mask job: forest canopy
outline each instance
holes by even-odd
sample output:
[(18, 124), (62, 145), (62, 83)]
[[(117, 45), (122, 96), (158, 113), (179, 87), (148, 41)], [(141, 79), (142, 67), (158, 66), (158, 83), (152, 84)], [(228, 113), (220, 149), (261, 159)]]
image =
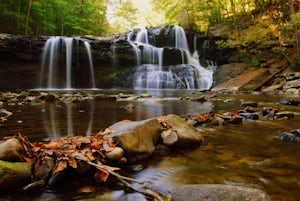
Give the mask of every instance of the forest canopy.
[(299, 8), (299, 4), (298, 0), (163, 0), (165, 1), (157, 0), (0, 0), (1, 20), (0, 31), (6, 33), (32, 35), (83, 35), (87, 34), (102, 35), (127, 31), (139, 26), (155, 26), (165, 24), (180, 24), (195, 31), (206, 30), (211, 26), (222, 23), (232, 24), (238, 36), (244, 27), (255, 23), (255, 20), (263, 22), (271, 21), (279, 27), (286, 29), (300, 22), (298, 14)]
[(283, 44), (293, 42), (298, 50), (298, 35), (300, 23), (299, 4), (299, 0), (163, 0), (165, 1), (157, 0), (0, 0), (1, 17), (0, 32), (4, 33), (30, 35), (90, 35), (103, 36), (109, 34), (123, 33), (137, 27), (147, 26), (148, 27), (167, 24), (176, 25), (180, 25), (187, 29), (206, 32), (216, 26), (227, 27), (227, 29), (223, 29), (223, 34), (225, 34), (239, 43), (255, 41), (269, 41), (275, 39)]

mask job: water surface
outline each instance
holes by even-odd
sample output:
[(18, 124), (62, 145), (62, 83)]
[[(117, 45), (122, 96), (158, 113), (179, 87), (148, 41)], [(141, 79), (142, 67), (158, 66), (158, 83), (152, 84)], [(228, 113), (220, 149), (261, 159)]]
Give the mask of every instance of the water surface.
[[(295, 112), (295, 118), (288, 120), (276, 120), (270, 121), (261, 119), (254, 121), (244, 120), (241, 125), (209, 126), (202, 126), (200, 129), (204, 136), (206, 142), (197, 149), (193, 150), (175, 150), (170, 153), (156, 156), (152, 158), (146, 163), (139, 164), (123, 168), (134, 177), (147, 181), (147, 186), (163, 194), (168, 197), (172, 188), (188, 184), (223, 184), (252, 187), (261, 189), (270, 194), (273, 200), (287, 200), (296, 201), (300, 195), (300, 143), (279, 142), (275, 137), (283, 132), (299, 128), (300, 118), (300, 109), (296, 106), (288, 106), (277, 104), (281, 97), (274, 97), (258, 95), (233, 95), (224, 97), (218, 96), (207, 102), (196, 102), (181, 97), (193, 96), (192, 91), (165, 91), (148, 91), (154, 97), (132, 101), (117, 101), (103, 100), (99, 101), (89, 100), (77, 103), (6, 105), (2, 107), (14, 113), (0, 127), (0, 135), (5, 136), (19, 131), (27, 136), (32, 140), (39, 140), (46, 138), (91, 134), (103, 129), (119, 121), (126, 120), (142, 120), (172, 113), (180, 115), (187, 114), (198, 114), (213, 110), (219, 113), (239, 110), (241, 101), (245, 100), (255, 101), (259, 103), (258, 109), (264, 106), (275, 106), (280, 111), (291, 111)], [(36, 195), (36, 200), (53, 197), (57, 200), (68, 200), (75, 197), (80, 186), (92, 185), (100, 189), (93, 198), (87, 198), (83, 200), (117, 200), (124, 192), (122, 188), (85, 182), (82, 178), (73, 186), (64, 186), (54, 192), (45, 191), (42, 195)], [(134, 91), (130, 93), (138, 94), (143, 91)], [(24, 199), (31, 199), (25, 195), (22, 195)], [(108, 93), (120, 93), (116, 91)]]

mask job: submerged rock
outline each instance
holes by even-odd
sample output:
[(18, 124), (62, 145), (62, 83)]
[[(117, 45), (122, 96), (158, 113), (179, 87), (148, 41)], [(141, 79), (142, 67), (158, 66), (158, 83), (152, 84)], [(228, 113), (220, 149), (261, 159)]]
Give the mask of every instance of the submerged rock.
[(219, 200), (226, 201), (271, 201), (270, 197), (266, 193), (261, 190), (253, 188), (235, 186), (215, 184), (203, 184), (201, 185), (188, 185), (174, 189), (172, 193), (172, 201), (221, 201)]
[(297, 129), (295, 130), (284, 132), (278, 136), (277, 135), (277, 139), (282, 140), (280, 141), (291, 142), (300, 142), (300, 129)]
[(280, 102), (279, 100), (280, 104), (286, 105), (290, 105), (299, 106), (300, 104), (300, 100), (292, 99), (284, 98), (280, 100)]

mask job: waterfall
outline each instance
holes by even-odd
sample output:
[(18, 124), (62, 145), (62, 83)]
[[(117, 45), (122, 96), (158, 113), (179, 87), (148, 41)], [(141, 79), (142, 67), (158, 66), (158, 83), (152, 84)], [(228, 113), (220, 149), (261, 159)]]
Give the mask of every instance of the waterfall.
[(64, 40), (66, 44), (66, 88), (70, 89), (71, 87), (71, 76), (72, 60), (72, 50), (73, 38), (64, 38)]
[[(175, 34), (175, 47), (179, 49), (184, 50), (187, 57), (187, 63), (195, 67), (196, 85), (198, 89), (208, 89), (212, 86), (213, 82), (213, 72), (211, 69), (207, 69), (201, 66), (200, 62), (199, 61), (199, 57), (197, 51), (197, 49), (195, 49), (193, 56), (191, 54), (189, 50), (189, 48), (186, 36), (183, 28), (179, 26), (175, 26), (174, 28)], [(195, 46), (195, 42), (194, 40), (194, 44)]]
[(190, 52), (189, 47), (186, 36), (185, 32), (183, 28), (179, 26), (175, 26), (174, 28), (175, 34), (175, 47), (182, 50), (186, 50), (186, 51)]
[(87, 54), (89, 60), (90, 74), (91, 78), (91, 82), (92, 88), (95, 88), (95, 82), (94, 73), (93, 60), (92, 62), (91, 48), (90, 43), (88, 41), (84, 41), (84, 44), (86, 48)]
[[(175, 66), (163, 66), (163, 56), (164, 48), (158, 48), (149, 44), (147, 29), (141, 29), (137, 34), (135, 41), (130, 41), (134, 49), (139, 49), (136, 51), (137, 65), (134, 77), (134, 87), (137, 89), (143, 88), (160, 89), (164, 88), (173, 89), (208, 89), (212, 86), (213, 78), (213, 70), (201, 66), (199, 62), (199, 57), (196, 46), (197, 41), (194, 40), (194, 48), (195, 50), (193, 56), (191, 55), (186, 35), (184, 29), (179, 26), (175, 26), (173, 29), (175, 37), (174, 38), (174, 48), (179, 49), (181, 53), (181, 65), (179, 64)], [(128, 39), (132, 39), (132, 33), (129, 34)]]
[[(41, 69), (40, 88), (49, 89), (62, 89), (85, 88), (95, 88), (95, 84), (94, 71), (90, 45), (88, 41), (84, 41), (80, 38), (64, 37), (57, 36), (55, 37), (51, 37), (46, 41), (43, 49)], [(86, 56), (82, 56), (82, 52), (81, 49), (84, 49)], [(86, 69), (84, 63), (88, 63), (89, 68)], [(76, 45), (73, 45), (74, 41)], [(80, 85), (83, 84), (84, 86)]]
[(136, 37), (136, 40), (135, 41), (140, 43), (149, 44), (148, 35), (147, 29), (143, 28), (144, 29), (141, 29), (138, 33)]

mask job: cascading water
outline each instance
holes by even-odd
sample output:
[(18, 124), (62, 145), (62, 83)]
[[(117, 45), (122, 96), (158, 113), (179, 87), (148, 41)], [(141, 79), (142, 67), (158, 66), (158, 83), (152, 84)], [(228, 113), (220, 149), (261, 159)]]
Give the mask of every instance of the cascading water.
[[(56, 36), (58, 37), (52, 37), (47, 40), (44, 46), (42, 57), (40, 88), (48, 90), (71, 90), (81, 88), (95, 89), (95, 80), (91, 48), (89, 42), (80, 38), (62, 37)], [(71, 102), (66, 101), (65, 104), (67, 128), (60, 128), (60, 122), (57, 122), (57, 118), (56, 113), (57, 107), (51, 105), (49, 109), (50, 111), (50, 117), (49, 117), (51, 124), (45, 128), (48, 133), (49, 137), (57, 138), (63, 136), (67, 133), (68, 137), (74, 136), (75, 129), (74, 128), (74, 123), (75, 119), (73, 119), (74, 113), (74, 109)], [(93, 116), (94, 110), (94, 103), (92, 103), (89, 118), (89, 123), (86, 131), (86, 135), (90, 135), (92, 131)]]
[[(42, 57), (41, 77), (40, 82), (40, 88), (47, 89), (64, 89), (87, 88), (96, 88), (95, 84), (93, 64), (90, 45), (88, 41), (84, 41), (80, 38), (64, 37), (56, 36), (58, 37), (52, 37), (47, 40), (44, 46)], [(86, 68), (87, 65), (90, 68)]]
[[(199, 62), (199, 56), (196, 49), (192, 57), (189, 49), (188, 42), (183, 28), (178, 25), (173, 28), (175, 37), (174, 40), (174, 48), (180, 50), (182, 63), (176, 66), (163, 66), (163, 62), (164, 48), (158, 48), (149, 44), (147, 30), (142, 28), (138, 33), (135, 40), (130, 42), (134, 49), (138, 49), (136, 56), (138, 65), (134, 77), (134, 87), (137, 89), (148, 88), (155, 89), (208, 89), (212, 86), (213, 80), (213, 71), (202, 67)], [(127, 39), (132, 39), (131, 32)], [(184, 63), (186, 59), (188, 63)]]

